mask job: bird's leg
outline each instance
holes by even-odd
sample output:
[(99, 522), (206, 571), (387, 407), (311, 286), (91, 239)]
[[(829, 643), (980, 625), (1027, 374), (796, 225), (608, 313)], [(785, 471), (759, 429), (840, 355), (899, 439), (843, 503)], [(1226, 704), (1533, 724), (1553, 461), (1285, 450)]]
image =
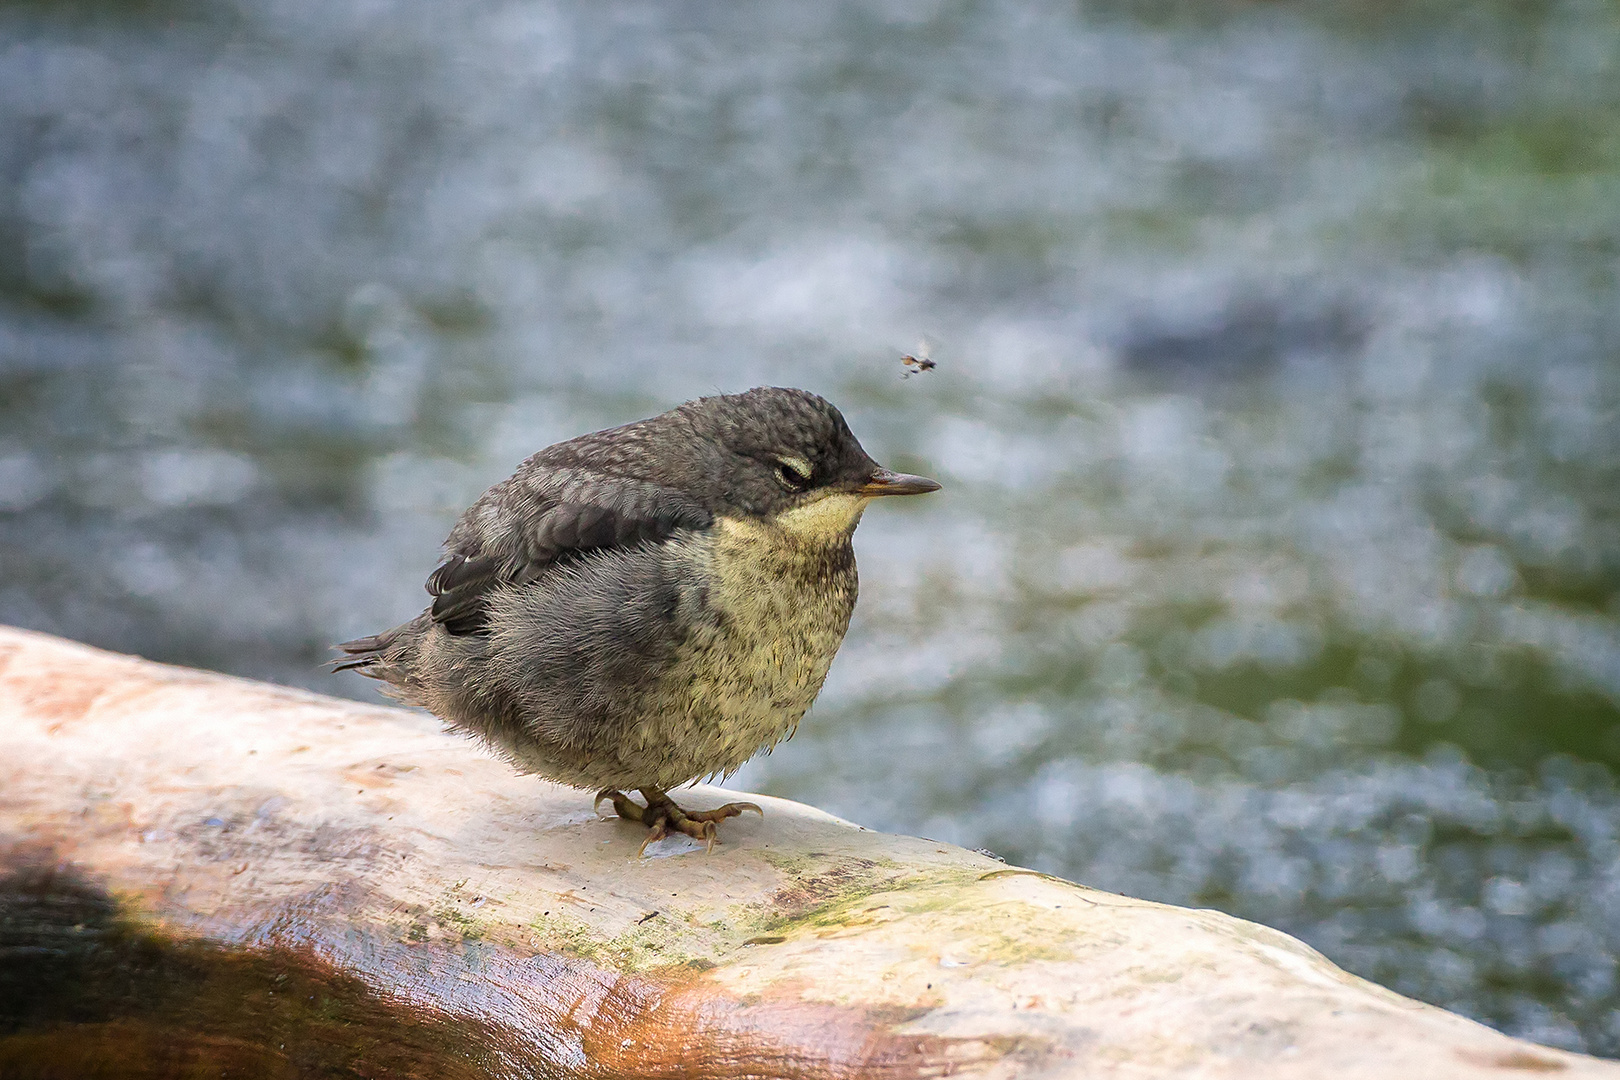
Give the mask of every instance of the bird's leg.
[(622, 792), (612, 789), (603, 790), (596, 798), (596, 804), (609, 799), (619, 817), (648, 825), (649, 833), (637, 854), (642, 854), (648, 845), (674, 832), (678, 832), (696, 839), (706, 841), (710, 852), (717, 841), (717, 823), (749, 809), (763, 816), (763, 810), (754, 803), (735, 802), (707, 811), (687, 811), (677, 806), (663, 790), (655, 787), (638, 788), (646, 803), (645, 807), (638, 805)]

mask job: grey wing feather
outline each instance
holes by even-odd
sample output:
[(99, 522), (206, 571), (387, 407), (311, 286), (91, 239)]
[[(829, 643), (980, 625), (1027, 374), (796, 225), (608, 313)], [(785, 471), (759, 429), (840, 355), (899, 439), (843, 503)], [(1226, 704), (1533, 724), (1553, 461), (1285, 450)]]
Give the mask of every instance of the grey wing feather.
[(533, 583), (555, 566), (587, 554), (665, 540), (682, 530), (705, 528), (713, 522), (712, 512), (689, 496), (660, 484), (560, 467), (540, 474), (519, 475), (495, 487), (469, 509), (448, 538), (451, 553), (427, 580), (427, 591), (434, 597), (430, 617), (454, 635), (480, 632), (486, 625), (486, 602), (491, 591), (504, 585)]

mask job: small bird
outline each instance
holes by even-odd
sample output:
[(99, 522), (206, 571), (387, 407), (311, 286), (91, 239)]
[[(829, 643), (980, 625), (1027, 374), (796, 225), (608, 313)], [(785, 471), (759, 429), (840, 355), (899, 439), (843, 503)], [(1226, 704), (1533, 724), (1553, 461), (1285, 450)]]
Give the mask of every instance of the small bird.
[[(702, 776), (726, 775), (793, 732), (818, 693), (848, 626), (858, 594), (852, 533), (872, 498), (938, 491), (937, 481), (883, 469), (866, 453), (835, 406), (804, 390), (767, 387), (690, 401), (656, 417), (554, 444), (529, 458), (509, 478), (489, 489), (463, 514), (447, 538), (445, 558), (425, 583), (432, 605), (409, 623), (340, 645), (335, 670), (353, 669), (389, 684), (388, 693), (433, 712), (455, 729), (477, 737), (521, 771), (598, 792), (621, 817), (648, 825), (646, 845), (675, 831), (714, 845), (718, 822), (759, 806), (734, 802), (710, 811), (683, 811), (666, 791)], [(644, 807), (623, 793), (639, 790)]]

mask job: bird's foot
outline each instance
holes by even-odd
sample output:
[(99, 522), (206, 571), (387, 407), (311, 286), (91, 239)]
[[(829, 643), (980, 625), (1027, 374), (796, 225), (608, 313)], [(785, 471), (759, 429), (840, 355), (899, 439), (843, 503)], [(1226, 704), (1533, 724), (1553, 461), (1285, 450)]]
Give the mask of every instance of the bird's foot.
[(654, 788), (640, 788), (647, 805), (643, 807), (618, 790), (606, 789), (597, 794), (595, 806), (606, 800), (611, 801), (619, 817), (648, 825), (649, 833), (638, 851), (639, 857), (649, 844), (677, 832), (707, 843), (708, 852), (718, 842), (717, 827), (719, 822), (748, 810), (763, 815), (763, 810), (755, 803), (733, 802), (708, 811), (686, 811), (675, 804), (664, 791)]

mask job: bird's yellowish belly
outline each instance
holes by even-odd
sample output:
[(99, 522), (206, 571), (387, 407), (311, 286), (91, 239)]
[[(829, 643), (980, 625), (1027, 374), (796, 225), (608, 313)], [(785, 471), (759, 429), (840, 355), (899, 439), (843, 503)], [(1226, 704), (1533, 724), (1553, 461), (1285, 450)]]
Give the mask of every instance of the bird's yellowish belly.
[(709, 614), (680, 650), (680, 657), (647, 699), (622, 755), (656, 771), (658, 786), (672, 786), (697, 776), (728, 773), (792, 732), (819, 692), (847, 628), (856, 600), (858, 584), (848, 525), (824, 537), (765, 523), (722, 518), (706, 544)]

